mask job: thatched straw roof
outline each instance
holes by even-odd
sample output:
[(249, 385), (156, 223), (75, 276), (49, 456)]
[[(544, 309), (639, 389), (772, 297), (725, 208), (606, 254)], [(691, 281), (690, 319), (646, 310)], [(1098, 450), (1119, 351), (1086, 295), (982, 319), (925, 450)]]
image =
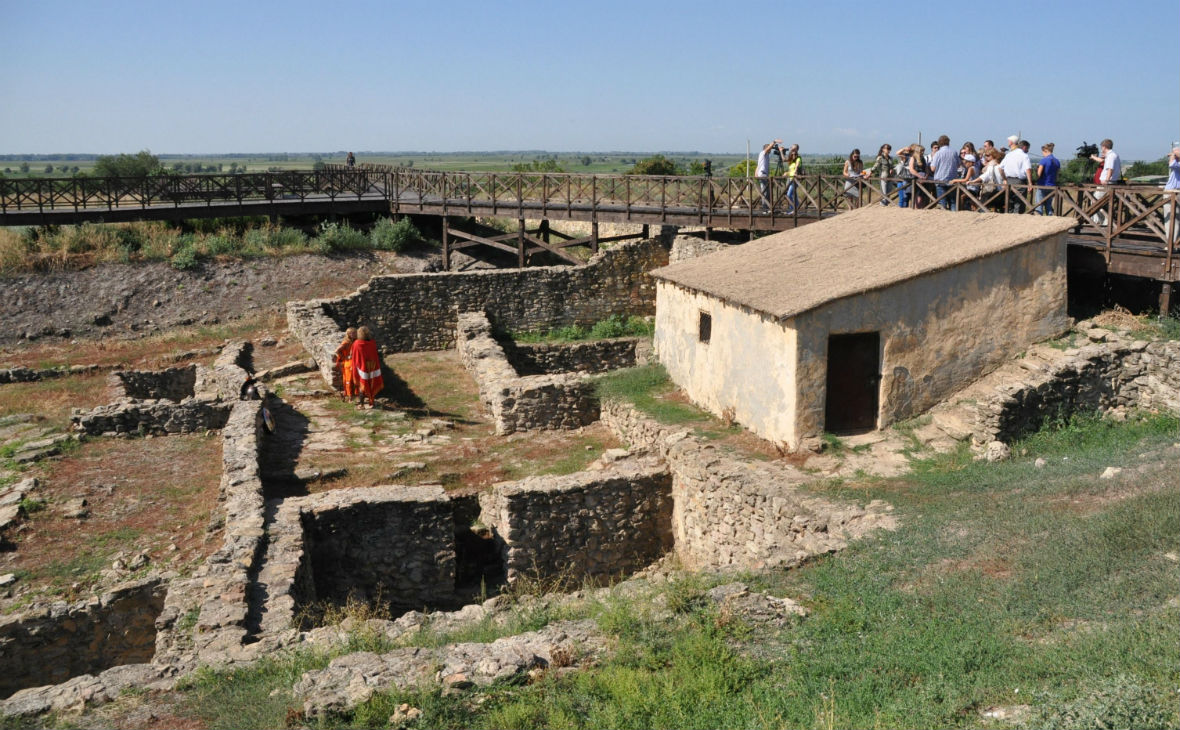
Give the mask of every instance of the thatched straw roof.
[(652, 271), (653, 277), (782, 319), (807, 311), (830, 301), (881, 288), (1059, 234), (1075, 225), (1073, 218), (929, 210), (914, 210), (872, 206)]

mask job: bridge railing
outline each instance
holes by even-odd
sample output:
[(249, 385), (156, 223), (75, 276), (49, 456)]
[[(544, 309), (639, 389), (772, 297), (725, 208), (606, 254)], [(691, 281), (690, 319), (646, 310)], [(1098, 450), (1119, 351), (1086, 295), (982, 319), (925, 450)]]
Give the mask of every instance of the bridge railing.
[(325, 170), (321, 171), (284, 171), (280, 172), (186, 175), (164, 175), (144, 177), (100, 177), (0, 179), (0, 213), (36, 210), (42, 212), (94, 209), (144, 209), (156, 206), (175, 206), (234, 202), (238, 203), (281, 200), (306, 200), (311, 197), (330, 200), (341, 198), (385, 197), (389, 173), (384, 171), (354, 170)]
[(796, 179), (618, 175), (518, 172), (446, 172), (373, 165), (329, 165), (320, 170), (214, 175), (165, 175), (142, 178), (52, 178), (0, 179), (0, 212), (105, 210), (283, 201), (388, 199), (394, 212), (426, 212), (459, 215), (481, 214), (535, 219), (554, 216), (596, 218), (600, 214), (645, 221), (691, 221), (708, 226), (774, 230), (804, 219), (828, 216), (863, 205), (898, 204), (904, 199), (909, 207), (952, 207), (959, 210), (985, 210), (1073, 217), (1076, 235), (1092, 239), (1110, 255), (1112, 248), (1166, 258), (1165, 267), (1170, 272), (1180, 232), (1175, 215), (1177, 193), (1139, 185), (1004, 186), (990, 191), (960, 183), (940, 185), (931, 180), (859, 178), (822, 174), (801, 175)]

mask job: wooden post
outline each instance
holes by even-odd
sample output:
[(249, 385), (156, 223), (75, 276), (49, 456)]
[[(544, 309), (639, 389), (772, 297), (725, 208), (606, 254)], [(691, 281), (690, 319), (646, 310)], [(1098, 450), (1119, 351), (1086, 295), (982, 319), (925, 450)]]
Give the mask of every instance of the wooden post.
[(649, 238), (649, 225), (645, 223), (642, 225), (641, 232), (641, 238), (645, 240)]
[(451, 267), (451, 253), (450, 248), (448, 226), (449, 226), (448, 217), (444, 215), (441, 219), (442, 221), (442, 234), (443, 256), (443, 261), (444, 271), (450, 271)]
[(539, 230), (541, 238), (546, 244), (550, 243), (550, 225), (547, 218), (543, 218), (540, 223), (540, 230)]
[(592, 229), (592, 240), (591, 247), (593, 253), (598, 253), (599, 249), (599, 224), (597, 220), (593, 220), (591, 225)]
[(1172, 282), (1166, 281), (1162, 283), (1160, 297), (1159, 296), (1160, 317), (1167, 317), (1171, 309), (1172, 287)]
[(525, 268), (525, 219), (518, 217), (518, 268)]

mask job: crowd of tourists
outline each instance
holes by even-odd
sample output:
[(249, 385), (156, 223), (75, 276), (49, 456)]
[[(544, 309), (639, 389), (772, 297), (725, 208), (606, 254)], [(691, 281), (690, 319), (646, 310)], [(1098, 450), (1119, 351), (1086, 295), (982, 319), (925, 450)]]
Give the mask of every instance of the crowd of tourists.
[[(934, 203), (945, 209), (980, 209), (1025, 213), (1031, 203), (1034, 213), (1053, 216), (1053, 188), (1057, 186), (1062, 164), (1054, 154), (1054, 142), (1041, 145), (1041, 157), (1034, 163), (1029, 153), (1030, 143), (1014, 135), (1006, 138), (1006, 148), (997, 147), (990, 138), (978, 146), (968, 140), (956, 149), (946, 134), (942, 135), (926, 149), (921, 143), (910, 144), (894, 153), (891, 144), (881, 145), (871, 166), (866, 167), (859, 149), (853, 149), (843, 164), (844, 194), (851, 207), (859, 207), (866, 184), (877, 184), (881, 193), (880, 205), (891, 205), (890, 192), (896, 192), (896, 204), (901, 207), (925, 208)], [(787, 180), (787, 214), (793, 213), (798, 204), (796, 179), (804, 172), (798, 143), (785, 148), (781, 139), (776, 139), (764, 145), (758, 156), (755, 170), (760, 182), (764, 208), (770, 208), (771, 157), (778, 156), (778, 169)], [(1091, 181), (1098, 186), (1095, 195), (1099, 198), (1105, 196), (1110, 186), (1123, 184), (1122, 161), (1110, 139), (1103, 139), (1098, 154), (1090, 156), (1099, 165)], [(1164, 190), (1180, 190), (1180, 151), (1180, 147), (1172, 150), (1169, 159), (1169, 176)], [(1170, 219), (1172, 206), (1169, 202), (1163, 213)], [(967, 194), (956, 193), (955, 184), (960, 185)]]

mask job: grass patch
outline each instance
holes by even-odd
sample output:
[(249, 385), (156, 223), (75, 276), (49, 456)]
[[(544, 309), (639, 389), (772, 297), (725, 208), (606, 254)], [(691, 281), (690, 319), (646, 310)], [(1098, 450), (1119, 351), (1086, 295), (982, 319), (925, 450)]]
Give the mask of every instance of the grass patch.
[(654, 333), (654, 321), (650, 318), (635, 316), (612, 315), (607, 318), (599, 321), (589, 327), (578, 325), (571, 325), (543, 332), (514, 333), (509, 336), (515, 341), (526, 343), (557, 342), (567, 342), (624, 337), (651, 337)]
[(703, 412), (691, 405), (669, 398), (676, 390), (664, 367), (658, 363), (620, 370), (595, 378), (596, 390), (599, 397), (605, 399), (613, 398), (628, 401), (637, 408), (661, 423), (672, 425), (709, 422), (711, 418)]
[[(1042, 430), (1014, 446), (1018, 457), (998, 464), (976, 462), (960, 453), (934, 456), (905, 478), (820, 484), (814, 490), (893, 502), (903, 523), (897, 531), (875, 535), (797, 569), (743, 575), (756, 588), (795, 598), (809, 607), (810, 616), (781, 626), (751, 623), (718, 608), (704, 596), (711, 578), (696, 576), (654, 585), (649, 593), (616, 593), (603, 601), (574, 604), (521, 600), (507, 623), (489, 620), (446, 634), (424, 630), (401, 645), (433, 646), (460, 641), (483, 641), (538, 628), (560, 618), (592, 616), (611, 638), (611, 654), (572, 675), (549, 670), (525, 683), (506, 683), (456, 696), (436, 690), (382, 693), (353, 712), (324, 721), (327, 727), (381, 727), (402, 702), (423, 711), (414, 727), (577, 728), (852, 727), (949, 728), (990, 726), (979, 713), (990, 706), (1033, 705), (1026, 727), (1174, 727), (1180, 724), (1176, 647), (1180, 639), (1180, 606), (1176, 606), (1176, 564), (1171, 559), (1180, 525), (1175, 416), (1153, 414), (1119, 423), (1084, 417)], [(276, 727), (300, 720), (289, 688), (302, 672), (327, 665), (328, 655), (305, 652), (273, 656), (246, 670), (201, 673), (184, 684), (184, 702), (211, 727)], [(1099, 480), (1101, 467), (1126, 466), (1125, 480)]]

